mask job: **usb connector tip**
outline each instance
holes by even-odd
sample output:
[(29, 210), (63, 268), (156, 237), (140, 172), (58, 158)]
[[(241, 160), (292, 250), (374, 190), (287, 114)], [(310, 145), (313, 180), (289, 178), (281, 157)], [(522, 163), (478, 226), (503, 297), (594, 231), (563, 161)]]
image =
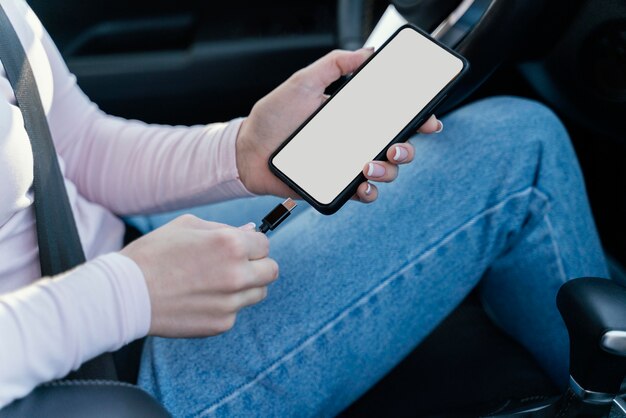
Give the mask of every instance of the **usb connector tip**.
[(289, 198), (287, 198), (282, 204), (287, 210), (291, 212), (297, 205), (297, 204), (293, 199)]

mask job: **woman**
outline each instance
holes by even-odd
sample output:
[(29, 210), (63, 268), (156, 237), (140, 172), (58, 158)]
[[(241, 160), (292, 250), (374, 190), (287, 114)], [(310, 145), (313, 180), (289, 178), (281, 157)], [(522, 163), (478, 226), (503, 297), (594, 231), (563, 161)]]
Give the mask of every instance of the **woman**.
[[(36, 384), (62, 377), (88, 359), (146, 335), (158, 337), (212, 337), (199, 340), (148, 338), (141, 365), (140, 384), (176, 415), (334, 415), (354, 400), (420, 342), (479, 282), (486, 309), (498, 324), (527, 347), (560, 385), (567, 377), (567, 337), (555, 307), (555, 293), (564, 280), (583, 275), (607, 276), (604, 261), (586, 199), (582, 178), (564, 128), (552, 113), (538, 104), (515, 98), (490, 99), (463, 108), (446, 118), (446, 132), (391, 147), (387, 162), (368, 162), (363, 169), (368, 180), (359, 186), (355, 199), (368, 204), (383, 197), (371, 208), (353, 201), (331, 218), (306, 208), (274, 233), (270, 241), (245, 222), (257, 220), (273, 206), (273, 199), (252, 196), (294, 194), (267, 170), (267, 156), (324, 101), (324, 89), (341, 75), (354, 71), (372, 51), (335, 51), (300, 71), (257, 103), (247, 118), (192, 128), (153, 126), (104, 115), (82, 94), (46, 32), (23, 0), (0, 0), (25, 48), (34, 71), (66, 181), (66, 185), (88, 262), (58, 277), (40, 279), (32, 203), (32, 153), (15, 98), (3, 71), (0, 81), (0, 176), (4, 179), (0, 201), (0, 367), (0, 407), (28, 393)], [(122, 249), (123, 225), (114, 215), (147, 214), (236, 199), (244, 199), (197, 208), (194, 213), (169, 221), (172, 216), (145, 218), (141, 221), (154, 231)], [(420, 129), (424, 133), (441, 132), (443, 125), (433, 117)], [(411, 163), (396, 180), (399, 165)]]

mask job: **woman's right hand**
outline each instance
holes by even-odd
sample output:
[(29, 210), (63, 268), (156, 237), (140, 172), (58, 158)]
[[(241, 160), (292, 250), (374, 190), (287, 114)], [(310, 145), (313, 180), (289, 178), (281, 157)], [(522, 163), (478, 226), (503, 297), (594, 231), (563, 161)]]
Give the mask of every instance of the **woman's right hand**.
[(258, 303), (267, 296), (267, 285), (278, 278), (278, 264), (269, 257), (269, 240), (263, 233), (255, 232), (252, 226), (237, 228), (217, 223), (204, 221), (191, 215), (184, 215), (126, 246), (120, 253), (135, 261), (145, 276), (151, 303), (151, 319), (150, 334), (166, 337), (200, 337), (216, 335), (225, 332), (233, 327), (238, 311), (247, 306)]

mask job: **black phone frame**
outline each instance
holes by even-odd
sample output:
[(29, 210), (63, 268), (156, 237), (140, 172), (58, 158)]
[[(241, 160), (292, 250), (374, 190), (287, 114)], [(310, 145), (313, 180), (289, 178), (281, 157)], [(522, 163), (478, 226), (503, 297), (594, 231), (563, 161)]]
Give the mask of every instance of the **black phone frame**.
[(427, 119), (431, 115), (435, 113), (450, 91), (469, 70), (469, 63), (465, 57), (433, 38), (422, 30), (411, 24), (406, 24), (401, 27), (356, 70), (352, 74), (349, 79), (344, 82), (331, 97), (327, 100), (294, 131), (270, 156), (268, 162), (270, 171), (295, 191), (317, 211), (325, 215), (335, 214), (355, 193), (359, 185), (367, 180), (361, 171), (337, 196), (333, 201), (327, 204), (320, 203), (281, 171), (273, 163), (273, 159), (333, 98), (340, 93), (342, 89), (402, 31), (406, 29), (411, 29), (417, 32), (462, 61), (463, 67), (459, 73), (404, 127), (374, 159), (380, 161), (386, 160), (386, 153), (390, 147), (397, 143), (406, 142)]

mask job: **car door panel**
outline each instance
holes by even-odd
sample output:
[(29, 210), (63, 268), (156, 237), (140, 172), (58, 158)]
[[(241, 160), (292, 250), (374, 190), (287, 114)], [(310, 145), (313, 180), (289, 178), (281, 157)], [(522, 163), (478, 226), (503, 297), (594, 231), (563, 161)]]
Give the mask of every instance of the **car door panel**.
[(191, 124), (228, 119), (247, 114), (255, 102), (294, 72), (335, 47), (335, 1), (301, 2), (276, 1), (268, 5), (246, 0), (236, 4), (187, 0), (172, 1), (164, 0), (112, 0), (105, 2), (30, 0), (30, 4), (48, 29), (82, 88), (103, 110), (116, 115), (158, 123)]

